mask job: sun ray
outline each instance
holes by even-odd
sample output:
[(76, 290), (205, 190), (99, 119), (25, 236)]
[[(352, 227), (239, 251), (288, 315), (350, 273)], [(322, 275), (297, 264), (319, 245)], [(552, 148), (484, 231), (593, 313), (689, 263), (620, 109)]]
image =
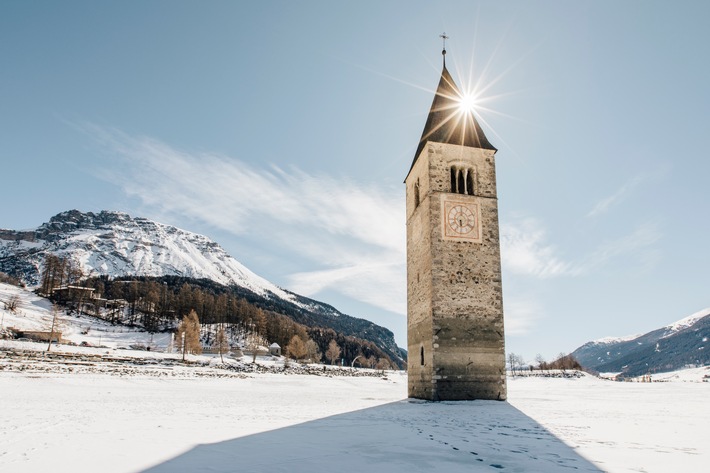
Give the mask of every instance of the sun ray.
[[(525, 123), (533, 123), (529, 121), (498, 111), (496, 110), (480, 106), (476, 109), (485, 111), (488, 114), (494, 115), (507, 118)], [(484, 121), (479, 115), (475, 115), (479, 121)]]
[(501, 135), (500, 136), (486, 119), (479, 115), (478, 118), (496, 138), (498, 140), (508, 149), (512, 152), (514, 156), (520, 160), (521, 162), (525, 162), (523, 158), (517, 153), (515, 151)]
[(511, 63), (507, 68), (490, 81), (486, 83), (485, 87), (480, 90), (481, 94), (492, 87), (514, 69), (521, 63), (538, 48), (542, 45), (542, 41), (536, 44), (516, 60)]
[(480, 15), (481, 5), (480, 3), (477, 5), (478, 13), (475, 18), (473, 33), (471, 52), (471, 55), (469, 63), (469, 73), (466, 82), (465, 86), (466, 90), (473, 91), (474, 87), (473, 78), (475, 77), (474, 72), (475, 61), (476, 55), (478, 36), (478, 27)]
[(429, 87), (424, 86), (411, 82), (405, 80), (373, 69), (363, 65), (341, 59), (338, 59), (342, 62), (351, 66), (362, 70), (394, 81), (414, 88), (420, 90), (424, 91), (428, 93), (435, 94), (436, 90)]
[[(512, 152), (513, 156), (524, 163), (524, 159), (515, 152), (507, 141), (493, 128), (492, 123), (485, 118), (493, 116), (533, 124), (528, 121), (499, 111), (495, 105), (499, 100), (512, 96), (529, 93), (528, 89), (491, 93), (507, 76), (531, 56), (545, 41), (536, 43), (501, 71), (495, 71), (496, 60), (502, 52), (513, 25), (507, 25), (492, 51), (483, 62), (483, 67), (479, 66), (481, 59), (478, 30), (479, 20), (476, 16), (470, 59), (467, 64), (459, 60), (459, 56), (454, 53), (446, 56), (446, 65), (452, 68), (455, 73), (447, 88), (453, 92), (441, 94), (438, 87), (433, 89), (369, 67), (343, 60), (354, 67), (385, 78), (428, 93), (439, 94), (443, 98), (453, 103), (433, 108), (430, 112), (445, 112), (440, 118), (440, 122), (427, 129), (421, 139), (424, 140), (439, 133), (444, 127), (447, 136), (440, 138), (451, 139), (457, 126), (451, 126), (453, 120), (459, 120), (463, 127), (461, 138), (465, 143), (471, 133), (475, 133), (474, 129), (481, 126), (502, 145)], [(425, 60), (433, 69), (440, 71), (440, 66), (431, 61), (432, 55), (421, 53)], [(443, 77), (444, 81), (449, 81), (448, 77)]]
[[(423, 136), (422, 137), (422, 141), (428, 138), (445, 125), (458, 116), (458, 111), (454, 110), (451, 114), (447, 115), (444, 120), (431, 129), (430, 132)], [(451, 135), (451, 131), (456, 127), (449, 127), (450, 132), (448, 137), (449, 139)], [(447, 110), (452, 107), (446, 107), (439, 110)]]

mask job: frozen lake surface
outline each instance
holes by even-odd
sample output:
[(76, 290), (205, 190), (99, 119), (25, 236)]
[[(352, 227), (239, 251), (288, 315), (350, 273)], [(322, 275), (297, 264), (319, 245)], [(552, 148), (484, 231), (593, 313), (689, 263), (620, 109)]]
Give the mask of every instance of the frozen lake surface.
[(500, 471), (517, 472), (591, 471), (632, 472), (707, 471), (710, 449), (707, 434), (710, 417), (708, 402), (709, 382), (619, 383), (588, 377), (573, 379), (535, 378), (509, 379), (509, 402), (484, 401), (433, 403), (406, 400), (406, 375), (390, 371), (385, 379), (273, 374), (256, 374), (243, 378), (188, 377), (180, 375), (68, 374), (30, 371), (0, 371), (0, 471), (17, 472), (71, 471), (76, 472), (194, 472), (198, 471), (305, 472), (359, 471), (418, 472)]

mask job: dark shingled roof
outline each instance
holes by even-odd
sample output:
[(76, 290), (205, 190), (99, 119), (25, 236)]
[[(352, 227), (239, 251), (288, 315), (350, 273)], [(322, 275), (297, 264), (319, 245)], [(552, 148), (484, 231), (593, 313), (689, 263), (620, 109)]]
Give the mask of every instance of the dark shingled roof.
[(412, 164), (412, 168), (427, 141), (462, 145), (469, 147), (487, 149), (497, 151), (491, 144), (486, 137), (471, 111), (461, 111), (459, 105), (462, 94), (454, 82), (450, 74), (444, 65), (438, 87)]

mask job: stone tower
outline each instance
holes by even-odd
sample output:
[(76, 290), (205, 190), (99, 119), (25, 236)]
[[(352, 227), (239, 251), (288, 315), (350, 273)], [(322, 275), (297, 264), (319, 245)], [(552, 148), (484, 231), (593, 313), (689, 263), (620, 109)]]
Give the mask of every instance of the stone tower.
[(506, 382), (500, 251), (494, 148), (485, 136), (471, 110), (461, 106), (462, 95), (443, 63), (441, 78), (411, 167), (406, 179), (408, 328), (408, 377), (410, 397), (432, 400), (506, 399)]

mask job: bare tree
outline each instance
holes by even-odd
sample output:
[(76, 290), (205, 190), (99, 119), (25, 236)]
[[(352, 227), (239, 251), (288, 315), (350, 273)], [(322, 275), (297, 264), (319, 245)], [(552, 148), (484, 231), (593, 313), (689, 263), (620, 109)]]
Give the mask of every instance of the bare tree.
[(266, 341), (259, 333), (253, 330), (255, 326), (251, 325), (252, 331), (248, 333), (246, 337), (246, 341), (245, 345), (247, 350), (251, 351), (252, 355), (252, 363), (255, 363), (259, 352), (264, 345), (266, 345)]
[(539, 353), (538, 353), (535, 358), (535, 360), (538, 366), (538, 369), (541, 370), (546, 369), (546, 364), (547, 364), (543, 356)]
[(9, 311), (14, 313), (18, 308), (20, 303), (20, 299), (19, 295), (15, 294), (13, 294), (9, 296), (9, 298), (5, 301), (4, 302), (4, 308)]
[(560, 369), (564, 371), (568, 369), (575, 370), (579, 370), (583, 369), (580, 363), (570, 354), (560, 353), (557, 359), (550, 363), (548, 365), (550, 369)]
[(515, 376), (515, 366), (517, 358), (516, 354), (512, 352), (510, 352), (507, 357), (508, 359), (508, 363), (512, 375)]
[(322, 358), (322, 354), (319, 349), (318, 344), (310, 338), (306, 342), (306, 353), (307, 351), (306, 357), (313, 363), (319, 363)]
[(299, 335), (294, 335), (290, 340), (286, 348), (288, 355), (294, 359), (299, 360), (304, 358), (307, 354), (307, 350), (306, 345), (303, 340)]
[(223, 326), (220, 325), (215, 336), (213, 343), (213, 347), (217, 349), (220, 356), (221, 362), (224, 363), (223, 358), (223, 354), (229, 350), (229, 344), (228, 337), (225, 331)]
[(391, 364), (389, 360), (385, 358), (380, 358), (377, 362), (376, 368), (384, 372), (386, 370), (392, 369), (391, 368)]
[(330, 360), (331, 366), (340, 356), (341, 350), (335, 339), (330, 341), (328, 348), (326, 352), (326, 358)]
[(567, 367), (566, 359), (568, 355), (564, 352), (560, 352), (557, 358), (554, 363), (557, 365), (556, 368), (565, 371)]
[(508, 354), (508, 362), (512, 375), (515, 376), (516, 369), (520, 370), (524, 363), (524, 359), (520, 356), (512, 352)]
[(57, 273), (61, 265), (58, 257), (52, 254), (47, 254), (45, 257), (42, 269), (40, 291), (40, 293), (48, 297), (51, 295), (51, 291), (55, 286), (55, 282), (57, 278)]
[(19, 287), (25, 287), (24, 283), (20, 280), (3, 272), (0, 272), (0, 282), (1, 282)]
[(56, 304), (52, 304), (52, 320), (51, 324), (49, 337), (47, 351), (48, 352), (50, 351), (52, 342), (54, 338), (55, 331), (59, 328), (60, 323), (59, 312), (58, 306)]
[(202, 350), (200, 340), (200, 325), (197, 313), (192, 309), (189, 314), (183, 318), (176, 333), (176, 339), (181, 349), (184, 362), (186, 353), (198, 354), (202, 353)]

